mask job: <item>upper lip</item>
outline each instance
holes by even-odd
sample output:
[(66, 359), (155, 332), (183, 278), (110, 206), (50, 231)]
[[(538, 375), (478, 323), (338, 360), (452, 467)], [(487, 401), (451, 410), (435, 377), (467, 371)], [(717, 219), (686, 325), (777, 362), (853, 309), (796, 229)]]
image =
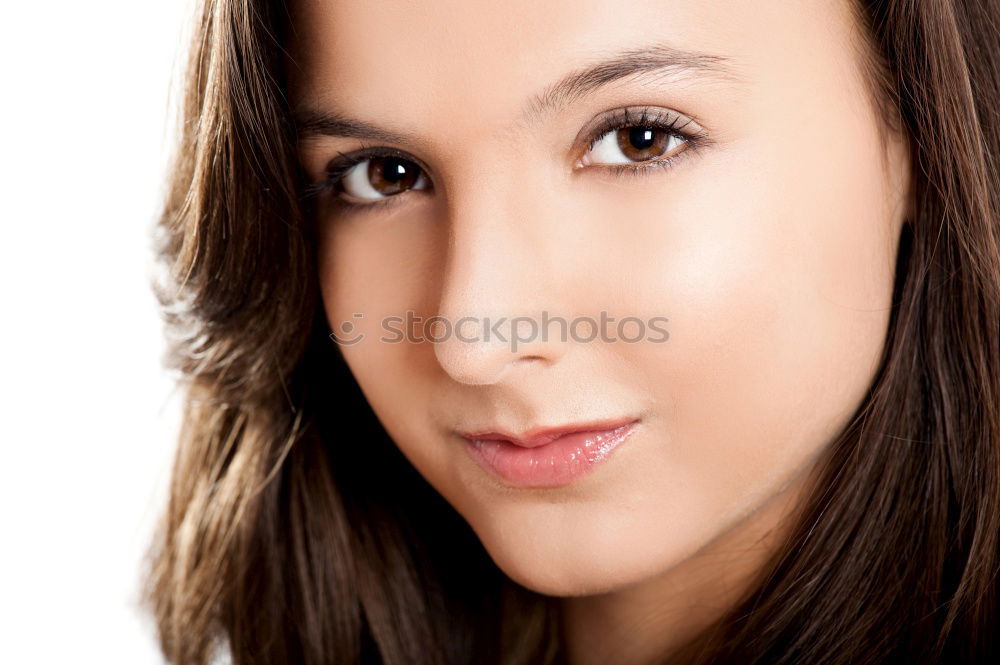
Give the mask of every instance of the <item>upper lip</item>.
[(464, 438), (478, 440), (494, 440), (505, 441), (521, 447), (531, 448), (544, 445), (566, 435), (581, 432), (603, 432), (636, 422), (636, 418), (619, 418), (550, 427), (541, 426), (532, 428), (519, 434), (515, 434), (501, 430), (480, 430), (460, 433)]

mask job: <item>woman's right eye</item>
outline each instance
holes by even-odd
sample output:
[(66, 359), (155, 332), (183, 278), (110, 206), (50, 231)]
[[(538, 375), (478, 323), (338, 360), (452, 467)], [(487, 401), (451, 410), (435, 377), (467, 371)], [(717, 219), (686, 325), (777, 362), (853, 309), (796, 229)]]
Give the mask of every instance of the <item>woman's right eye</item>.
[(428, 188), (429, 180), (421, 167), (411, 161), (401, 157), (390, 155), (374, 155), (347, 167), (335, 178), (339, 190), (348, 197), (363, 205), (385, 199), (412, 189), (419, 190)]

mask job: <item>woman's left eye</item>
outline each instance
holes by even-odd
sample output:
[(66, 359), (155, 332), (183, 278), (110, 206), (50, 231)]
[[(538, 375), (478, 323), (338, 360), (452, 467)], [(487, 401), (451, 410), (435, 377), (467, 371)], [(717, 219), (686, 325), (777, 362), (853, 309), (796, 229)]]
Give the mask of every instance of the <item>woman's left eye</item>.
[(577, 162), (576, 167), (609, 166), (613, 172), (637, 172), (648, 166), (666, 167), (672, 164), (677, 155), (699, 146), (702, 141), (707, 139), (702, 131), (685, 129), (693, 122), (673, 112), (666, 112), (658, 110), (625, 108), (616, 112), (602, 122), (603, 127), (594, 133), (586, 152)]
[(652, 126), (634, 126), (610, 130), (595, 142), (581, 160), (581, 165), (590, 165), (601, 164), (605, 165), (628, 164), (659, 159), (671, 155), (687, 143), (687, 139), (677, 133)]

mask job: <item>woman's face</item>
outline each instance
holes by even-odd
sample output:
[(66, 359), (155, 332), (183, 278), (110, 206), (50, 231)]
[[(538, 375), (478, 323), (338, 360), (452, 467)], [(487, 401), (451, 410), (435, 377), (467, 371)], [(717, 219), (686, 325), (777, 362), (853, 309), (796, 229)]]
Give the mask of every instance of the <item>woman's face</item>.
[[(411, 463), (466, 518), (498, 565), (519, 583), (543, 593), (570, 595), (613, 589), (671, 569), (754, 513), (804, 472), (860, 406), (880, 358), (889, 319), (897, 240), (910, 197), (906, 143), (890, 134), (883, 144), (860, 59), (860, 37), (846, 1), (638, 0), (509, 0), (505, 2), (340, 0), (297, 3), (291, 93), (301, 127), (300, 158), (310, 180), (321, 184), (346, 155), (360, 161), (318, 195), (322, 295), (332, 331), (345, 341), (341, 351), (382, 424)], [(563, 424), (612, 432), (512, 443)]]

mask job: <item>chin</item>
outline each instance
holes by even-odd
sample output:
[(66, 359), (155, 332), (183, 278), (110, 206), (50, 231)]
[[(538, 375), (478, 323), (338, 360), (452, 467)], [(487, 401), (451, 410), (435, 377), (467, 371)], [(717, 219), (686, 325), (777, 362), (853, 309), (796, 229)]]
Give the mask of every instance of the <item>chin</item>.
[(502, 571), (516, 583), (536, 593), (556, 597), (586, 596), (613, 592), (643, 581), (671, 567), (671, 561), (638, 560), (623, 556), (621, 551), (610, 561), (599, 557), (597, 552), (585, 551), (576, 556), (561, 553), (549, 555), (525, 556), (521, 553), (504, 552), (495, 554), (487, 547), (494, 561)]
[[(689, 550), (692, 554), (696, 547), (685, 548), (677, 532), (669, 534), (664, 530), (654, 531), (665, 540), (651, 542), (651, 529), (629, 529), (610, 523), (616, 520), (594, 520), (592, 514), (589, 519), (582, 515), (580, 522), (555, 527), (537, 516), (506, 524), (501, 520), (490, 520), (485, 524), (471, 523), (482, 544), (497, 566), (516, 583), (536, 593), (560, 597), (591, 595), (611, 592), (642, 581), (670, 569), (684, 559)], [(590, 512), (587, 508), (579, 507), (582, 512)]]

